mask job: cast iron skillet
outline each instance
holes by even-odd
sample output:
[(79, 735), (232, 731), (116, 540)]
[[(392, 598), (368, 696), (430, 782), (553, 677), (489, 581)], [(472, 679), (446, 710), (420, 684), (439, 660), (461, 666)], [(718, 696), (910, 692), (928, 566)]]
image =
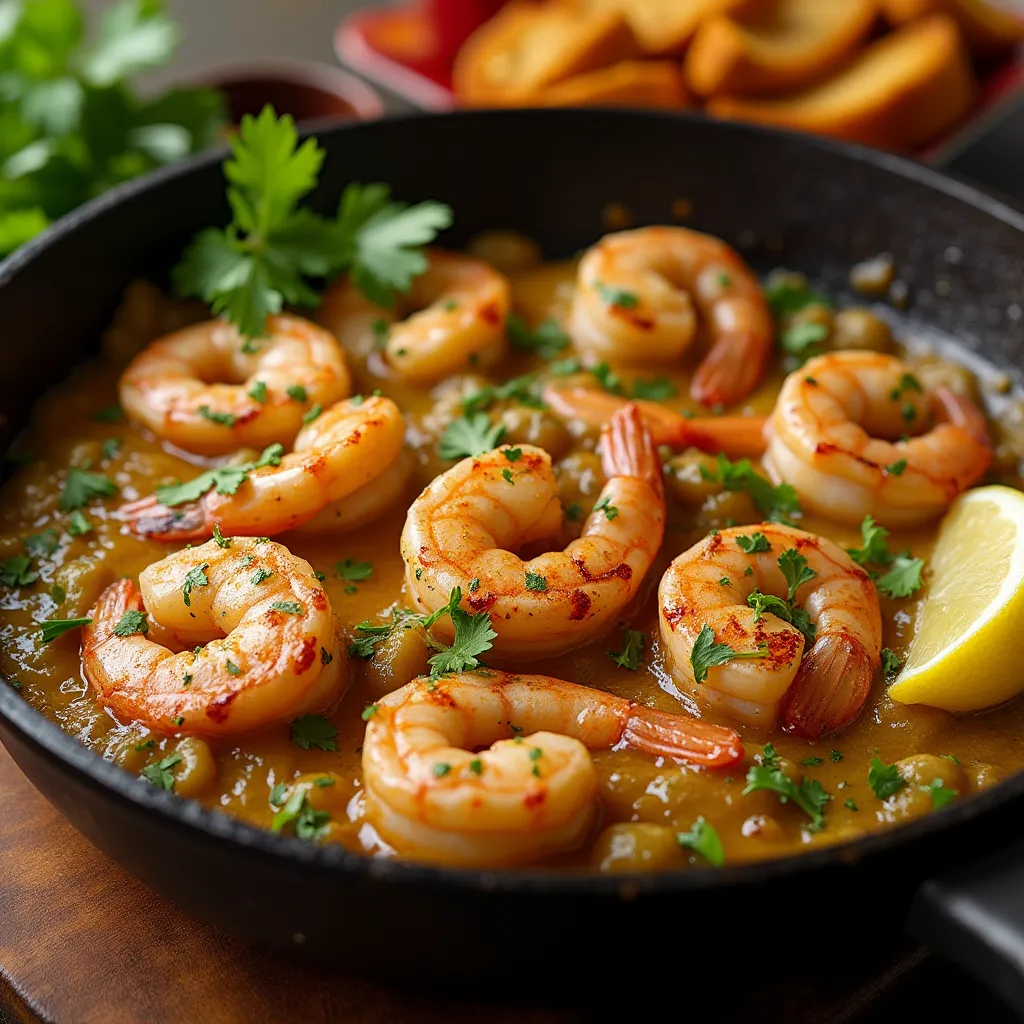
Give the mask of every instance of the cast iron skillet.
[[(749, 977), (760, 960), (779, 972), (823, 958), (832, 967), (899, 932), (909, 916), (916, 935), (958, 958), (1024, 1010), (1024, 847), (1011, 848), (1024, 807), (1024, 773), (932, 816), (859, 842), (754, 866), (621, 878), (521, 872), (456, 871), (369, 860), (265, 833), (157, 789), (92, 754), (30, 707), (7, 686), (0, 686), (0, 736), (25, 773), (80, 831), (130, 871), (196, 915), (262, 944), (394, 978), (487, 979), (518, 998), (581, 963), (651, 963), (651, 954), (686, 971), (694, 995), (717, 964), (732, 962), (731, 976)], [(1023, 353), (1024, 214), (959, 182), (893, 156), (804, 137), (653, 113), (546, 110), (428, 116), (340, 127), (319, 134), (328, 154), (316, 201), (328, 209), (346, 181), (387, 181), (402, 200), (447, 200), (457, 213), (447, 244), (458, 245), (481, 228), (512, 227), (540, 240), (549, 256), (567, 255), (603, 234), (602, 207), (624, 202), (638, 223), (670, 222), (675, 199), (693, 203), (689, 224), (738, 244), (759, 270), (782, 264), (806, 271), (822, 286), (842, 297), (850, 265), (887, 249), (912, 295), (908, 316), (954, 337), (1014, 375)], [(200, 158), (112, 192), (59, 223), (0, 267), (0, 321), (4, 329), (0, 401), (7, 441), (25, 422), (35, 399), (93, 351), (127, 281), (140, 274), (162, 277), (195, 230), (228, 218), (218, 155)], [(992, 861), (969, 863), (983, 853), (1003, 850)]]

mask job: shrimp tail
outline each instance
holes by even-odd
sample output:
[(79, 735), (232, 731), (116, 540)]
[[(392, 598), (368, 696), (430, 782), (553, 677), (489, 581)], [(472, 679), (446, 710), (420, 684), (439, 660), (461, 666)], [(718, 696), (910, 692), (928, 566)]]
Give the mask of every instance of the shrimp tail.
[(195, 504), (172, 508), (157, 501), (155, 495), (151, 495), (123, 505), (118, 510), (119, 517), (127, 522), (129, 529), (137, 535), (161, 541), (173, 542), (201, 540), (209, 537), (213, 530), (201, 505)]
[(630, 477), (642, 480), (648, 484), (660, 499), (663, 494), (662, 471), (650, 432), (644, 423), (640, 411), (635, 404), (629, 403), (613, 415), (602, 436), (602, 464), (606, 478)]
[(971, 399), (956, 394), (946, 386), (940, 386), (934, 392), (933, 398), (938, 407), (937, 413), (939, 417), (954, 426), (963, 429), (978, 443), (990, 448), (991, 444), (986, 416)]
[(745, 398), (756, 388), (764, 373), (770, 347), (759, 333), (751, 331), (721, 334), (713, 344), (695, 372), (691, 385), (691, 397), (705, 406), (733, 406)]
[(743, 758), (744, 750), (740, 738), (736, 732), (728, 728), (697, 720), (687, 720), (678, 715), (638, 706), (630, 714), (622, 738), (631, 748), (656, 756), (677, 758), (693, 763), (716, 768), (730, 766)]
[(816, 740), (825, 733), (837, 732), (852, 722), (860, 713), (869, 695), (872, 680), (879, 663), (878, 657), (873, 658), (858, 640), (843, 634), (832, 634), (819, 638), (805, 657), (795, 679), (783, 699), (780, 710), (780, 719), (785, 730), (805, 739)]

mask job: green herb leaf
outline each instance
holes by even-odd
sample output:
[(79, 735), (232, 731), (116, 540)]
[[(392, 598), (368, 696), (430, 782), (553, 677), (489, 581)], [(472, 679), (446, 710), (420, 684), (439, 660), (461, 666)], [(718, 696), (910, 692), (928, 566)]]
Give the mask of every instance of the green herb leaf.
[(599, 281), (594, 283), (594, 287), (604, 302), (611, 306), (615, 306), (624, 309), (631, 309), (638, 306), (639, 300), (636, 294), (616, 287), (610, 286)]
[(199, 566), (193, 568), (188, 571), (182, 586), (183, 600), (185, 605), (191, 607), (191, 593), (194, 588), (208, 585), (209, 581), (204, 570), (209, 568), (209, 563), (204, 563)]
[(35, 582), (39, 577), (39, 573), (32, 569), (32, 558), (28, 555), (23, 554), (10, 557), (0, 563), (0, 584), (9, 588), (28, 586)]
[(764, 294), (774, 317), (779, 320), (784, 316), (798, 312), (810, 305), (820, 305), (831, 307), (831, 302), (824, 296), (813, 291), (806, 285), (794, 284), (791, 278), (782, 277), (765, 285)]
[(796, 592), (800, 586), (816, 577), (817, 573), (808, 567), (808, 561), (795, 547), (782, 552), (778, 559), (778, 566), (787, 582), (788, 590), (787, 599), (792, 603), (795, 599)]
[(789, 484), (781, 484), (776, 488), (764, 477), (755, 472), (749, 458), (732, 462), (719, 452), (716, 471), (712, 472), (701, 466), (701, 473), (705, 480), (721, 484), (724, 490), (731, 492), (740, 491), (747, 493), (767, 520), (791, 525), (791, 516), (801, 514), (801, 508), (794, 489)]
[(343, 562), (339, 561), (335, 565), (335, 571), (340, 579), (353, 582), (365, 581), (373, 575), (374, 568), (371, 562), (357, 562), (347, 558)]
[[(431, 678), (437, 678), (443, 675), (475, 669), (479, 666), (478, 656), (493, 648), (492, 641), (498, 634), (492, 629), (490, 617), (487, 611), (472, 615), (458, 607), (461, 597), (461, 589), (454, 588), (447, 604), (440, 612), (450, 616), (454, 629), (454, 639), (450, 648), (445, 648), (427, 660), (431, 667)], [(427, 629), (439, 616), (435, 613), (423, 622)]]
[(780, 332), (779, 339), (782, 350), (803, 362), (822, 351), (822, 343), (827, 339), (829, 331), (826, 325), (818, 323), (807, 322), (790, 325)]
[(126, 637), (138, 634), (144, 635), (148, 633), (148, 624), (145, 613), (137, 610), (129, 610), (124, 613), (113, 631), (114, 635), (121, 637)]
[(700, 815), (691, 826), (689, 831), (677, 833), (677, 841), (680, 846), (700, 854), (711, 866), (720, 867), (725, 864), (724, 849), (717, 831)]
[(41, 639), (44, 644), (48, 644), (68, 631), (91, 624), (92, 618), (75, 618), (73, 619), (50, 619), (41, 623)]
[(158, 788), (173, 792), (175, 782), (174, 776), (171, 769), (184, 760), (183, 755), (179, 752), (175, 752), (160, 760), (146, 766), (142, 769), (141, 776)]
[(492, 424), (488, 416), (481, 411), (450, 422), (440, 440), (439, 453), (443, 459), (453, 461), (468, 457), (474, 457), (494, 449), (500, 444), (506, 430), (503, 424)]
[(57, 532), (52, 528), (47, 528), (40, 533), (26, 537), (23, 543), (24, 550), (35, 557), (48, 557), (54, 554), (60, 546)]
[(763, 764), (752, 766), (746, 776), (747, 785), (743, 791), (744, 795), (760, 790), (767, 790), (776, 793), (782, 803), (791, 802), (805, 812), (811, 820), (811, 829), (816, 830), (823, 828), (825, 823), (824, 811), (830, 797), (817, 780), (810, 780), (803, 778), (799, 786), (780, 769)]
[(272, 832), (280, 833), (288, 825), (293, 825), (296, 837), (304, 841), (314, 841), (322, 837), (331, 819), (330, 813), (323, 810), (315, 810), (308, 802), (306, 790), (297, 787), (272, 820), (271, 827)]
[(887, 765), (878, 757), (874, 756), (870, 763), (868, 775), (868, 783), (876, 797), (880, 800), (885, 800), (905, 787), (906, 782), (900, 773), (897, 764)]
[(545, 577), (528, 571), (525, 576), (525, 585), (527, 590), (539, 592), (545, 592), (547, 589), (547, 581)]
[(69, 512), (83, 507), (95, 498), (110, 497), (117, 494), (119, 489), (116, 484), (105, 476), (87, 471), (73, 466), (68, 471), (59, 501), (59, 509), (64, 512)]
[(631, 629), (627, 627), (624, 631), (625, 641), (621, 651), (608, 651), (607, 653), (618, 666), (634, 671), (638, 669), (643, 660), (646, 641), (646, 636), (644, 632)]
[(256, 381), (247, 393), (253, 400), (263, 405), (267, 400), (268, 392), (266, 383), (262, 381)]
[(861, 525), (862, 541), (862, 547), (858, 549), (846, 549), (848, 553), (854, 561), (861, 565), (873, 564), (886, 564), (889, 559), (887, 540), (890, 531), (876, 523), (872, 516), (866, 515)]
[(271, 609), (294, 615), (304, 615), (304, 610), (302, 605), (297, 602), (291, 601), (275, 601), (270, 605)]
[(757, 659), (766, 657), (766, 650), (750, 652), (737, 652), (730, 645), (715, 643), (715, 634), (711, 627), (705, 624), (702, 628), (693, 646), (690, 659), (696, 682), (701, 683), (707, 678), (708, 668), (721, 665), (735, 659)]
[(531, 330), (519, 315), (513, 313), (507, 318), (506, 327), (508, 336), (514, 347), (534, 351), (543, 358), (551, 359), (569, 345), (569, 337), (553, 319), (546, 320)]
[(668, 400), (678, 394), (678, 389), (668, 378), (661, 376), (648, 379), (638, 379), (633, 382), (632, 389), (632, 396), (639, 399), (658, 402)]
[(610, 503), (611, 498), (606, 496), (598, 501), (594, 506), (593, 512), (603, 511), (608, 521), (614, 520), (619, 514), (619, 509)]
[(938, 810), (946, 806), (960, 794), (957, 790), (945, 787), (944, 781), (940, 778), (936, 778), (929, 786), (921, 787), (930, 794), (932, 803), (932, 810)]
[(332, 752), (337, 750), (337, 742), (338, 730), (329, 720), (320, 715), (308, 714), (294, 720), (290, 727), (292, 740), (305, 751), (315, 747), (325, 751)]
[(279, 466), (284, 453), (283, 445), (276, 443), (267, 447), (257, 461), (239, 466), (228, 466), (206, 471), (187, 483), (160, 487), (156, 488), (156, 497), (158, 501), (169, 507), (197, 501), (208, 491), (213, 490), (218, 494), (227, 495), (234, 495), (248, 478), (250, 471), (267, 466)]
[(887, 647), (882, 649), (881, 654), (881, 661), (883, 673), (886, 681), (890, 681), (896, 677), (902, 667), (902, 662), (894, 652)]
[(762, 532), (759, 531), (750, 536), (744, 535), (737, 535), (736, 540), (737, 544), (744, 553), (751, 554), (761, 552), (767, 552), (771, 550), (770, 544), (767, 538)]
[(892, 559), (890, 571), (876, 581), (877, 588), (883, 593), (894, 598), (905, 598), (910, 596), (923, 586), (922, 575), (924, 567), (924, 561), (918, 558), (912, 558), (905, 555), (899, 555)]

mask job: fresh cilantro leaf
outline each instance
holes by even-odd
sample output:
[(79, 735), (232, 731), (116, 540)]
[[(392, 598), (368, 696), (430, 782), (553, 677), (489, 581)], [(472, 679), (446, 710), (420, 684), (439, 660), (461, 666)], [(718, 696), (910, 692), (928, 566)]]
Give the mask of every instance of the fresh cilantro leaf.
[(294, 615), (303, 615), (304, 611), (302, 605), (294, 601), (275, 601), (270, 605), (271, 609)]
[(761, 764), (766, 768), (773, 770), (780, 768), (781, 764), (779, 756), (773, 745), (769, 742), (764, 745), (761, 755)]
[(48, 557), (54, 554), (60, 546), (57, 532), (52, 528), (47, 528), (40, 533), (28, 536), (23, 542), (23, 546), (26, 552), (37, 557)]
[(833, 763), (839, 763), (844, 760), (844, 756), (839, 750), (832, 749), (830, 752), (830, 757)]
[(800, 586), (816, 577), (817, 573), (808, 567), (808, 561), (795, 547), (782, 552), (778, 559), (778, 566), (787, 582), (788, 590), (787, 598), (790, 602), (794, 601), (796, 592)]
[(898, 476), (902, 474), (907, 467), (908, 463), (906, 459), (902, 458), (884, 467), (885, 472), (889, 475)]
[(921, 787), (930, 794), (932, 803), (932, 810), (938, 810), (946, 806), (959, 795), (959, 791), (945, 786), (944, 781), (940, 778), (936, 778), (929, 786)]
[(302, 421), (303, 425), (308, 425), (317, 419), (322, 414), (323, 410), (322, 404), (318, 402), (311, 406), (302, 417)]
[(246, 394), (258, 403), (263, 404), (267, 401), (268, 393), (267, 384), (263, 381), (256, 381)]
[(851, 798), (847, 798), (844, 802), (844, 807), (856, 813), (859, 809), (855, 801)]
[(593, 512), (603, 511), (608, 521), (614, 520), (619, 514), (619, 509), (610, 503), (610, 497), (605, 496), (594, 505)]
[(250, 578), (250, 582), (254, 585), (258, 585), (273, 576), (273, 571), (260, 566), (252, 575)]
[(93, 524), (78, 508), (71, 513), (69, 518), (68, 533), (72, 536), (81, 536), (93, 531)]
[(790, 325), (780, 332), (779, 339), (782, 350), (803, 362), (822, 351), (822, 343), (828, 338), (829, 330), (824, 324), (807, 322)]
[(701, 465), (701, 474), (704, 479), (721, 484), (724, 490), (731, 492), (742, 491), (747, 493), (767, 520), (789, 524), (791, 516), (801, 514), (801, 508), (795, 492), (791, 485), (785, 483), (775, 487), (764, 477), (755, 472), (749, 458), (732, 462), (719, 452), (716, 469), (713, 473)]
[(137, 610), (127, 610), (122, 616), (113, 631), (114, 635), (121, 637), (126, 637), (138, 634), (145, 635), (148, 631), (148, 624), (145, 613)]
[(648, 379), (638, 379), (633, 382), (632, 389), (632, 396), (639, 399), (654, 401), (665, 401), (677, 395), (679, 390), (667, 377), (659, 376)]
[(208, 585), (209, 581), (204, 570), (209, 568), (209, 563), (204, 563), (199, 566), (193, 568), (188, 571), (186, 575), (182, 586), (183, 600), (186, 606), (191, 606), (191, 593), (194, 588)]
[(518, 447), (504, 449), (502, 453), (509, 462), (514, 462), (518, 461), (522, 454), (522, 449)]
[(117, 438), (109, 438), (102, 443), (102, 458), (108, 461), (115, 459), (119, 455), (122, 445), (122, 441)]
[(637, 670), (643, 661), (646, 642), (646, 636), (644, 632), (625, 628), (625, 641), (621, 651), (611, 651), (607, 652), (616, 665), (633, 671)]
[(831, 308), (831, 302), (825, 297), (813, 291), (805, 284), (795, 283), (791, 276), (781, 276), (775, 280), (770, 280), (764, 287), (765, 297), (773, 314), (776, 319), (798, 312), (810, 305), (823, 305)]
[(637, 307), (639, 303), (638, 296), (634, 293), (596, 281), (593, 286), (604, 302), (610, 306), (615, 306), (622, 309), (631, 309)]
[(547, 590), (547, 579), (542, 575), (527, 571), (525, 577), (525, 583), (526, 589), (530, 591), (543, 592)]
[(799, 786), (778, 767), (770, 767), (763, 764), (752, 766), (746, 776), (747, 785), (743, 791), (744, 795), (760, 790), (768, 790), (776, 793), (782, 803), (792, 802), (807, 814), (811, 821), (811, 829), (817, 831), (825, 825), (824, 809), (831, 798), (817, 780), (802, 779)]
[(745, 535), (738, 535), (736, 538), (737, 544), (741, 550), (748, 554), (771, 551), (771, 547), (767, 537), (759, 531), (749, 536)]
[(910, 596), (923, 586), (922, 575), (924, 567), (923, 560), (902, 555), (892, 558), (890, 571), (876, 581), (877, 588), (883, 593), (893, 598), (905, 598)]
[(68, 471), (59, 501), (60, 511), (67, 512), (84, 507), (94, 498), (102, 498), (116, 495), (119, 489), (116, 484), (105, 476), (72, 466)]
[(68, 631), (91, 624), (92, 618), (75, 618), (73, 619), (52, 619), (41, 622), (41, 639), (44, 644), (48, 644)]
[(291, 400), (304, 404), (307, 400), (307, 392), (305, 387), (301, 385), (292, 385), (286, 388), (286, 393)]
[(293, 825), (296, 837), (304, 841), (314, 841), (322, 837), (331, 819), (330, 813), (323, 810), (316, 810), (309, 804), (305, 789), (297, 787), (272, 820), (271, 831), (279, 833), (289, 824)]
[(700, 854), (711, 866), (720, 867), (725, 864), (724, 849), (717, 831), (705, 820), (703, 816), (699, 816), (691, 826), (689, 831), (677, 833), (677, 841), (680, 846)]
[(488, 416), (482, 412), (477, 412), (466, 417), (454, 420), (448, 425), (440, 442), (439, 453), (443, 459), (453, 461), (466, 457), (474, 457), (496, 448), (507, 430), (503, 424), (492, 424)]
[(364, 721), (369, 721), (379, 710), (379, 705), (374, 703), (366, 706), (361, 714), (361, 719)]
[(450, 616), (454, 629), (454, 639), (452, 645), (428, 659), (431, 669), (431, 678), (435, 679), (443, 675), (474, 669), (479, 666), (478, 656), (493, 647), (491, 641), (499, 635), (491, 628), (490, 616), (486, 611), (473, 615), (462, 610), (454, 600), (456, 594), (461, 602), (461, 591), (455, 587), (445, 609)]
[(582, 365), (581, 361), (575, 357), (570, 357), (559, 360), (553, 361), (549, 368), (551, 373), (556, 376), (569, 376), (581, 371)]
[(228, 427), (233, 427), (236, 422), (236, 418), (234, 414), (221, 412), (213, 410), (207, 405), (201, 405), (198, 410), (200, 415), (211, 422)]
[(884, 678), (888, 681), (891, 681), (898, 674), (902, 667), (902, 662), (894, 652), (887, 647), (882, 649), (881, 654), (881, 661)]
[(175, 781), (172, 769), (184, 759), (180, 752), (175, 752), (160, 760), (144, 767), (141, 772), (141, 776), (158, 788), (170, 791), (174, 789)]
[(180, 29), (164, 12), (160, 5), (146, 0), (123, 0), (105, 10), (101, 20), (99, 34), (95, 44), (82, 58), (82, 71), (90, 84), (102, 88), (109, 87), (140, 72), (160, 67), (169, 61), (180, 39)]
[(569, 337), (553, 319), (546, 320), (531, 330), (518, 314), (512, 313), (508, 317), (506, 324), (508, 336), (514, 347), (534, 351), (543, 358), (551, 359), (569, 345)]
[(590, 368), (590, 372), (604, 390), (612, 394), (620, 395), (624, 393), (621, 377), (613, 371), (607, 363), (601, 362)]
[(385, 639), (390, 633), (393, 627), (391, 625), (375, 626), (367, 622), (355, 626), (357, 633), (362, 634), (348, 645), (347, 650), (349, 657), (367, 659), (373, 656), (376, 644)]
[[(229, 549), (232, 544), (232, 538), (225, 538), (222, 533), (220, 528), (220, 524), (215, 522), (212, 529), (213, 539), (219, 549)], [(250, 564), (254, 556), (247, 556), (250, 560), (245, 564)]]
[(49, 589), (50, 596), (57, 605), (62, 604), (66, 598), (66, 590), (60, 584), (53, 584)]
[(292, 740), (305, 751), (315, 747), (325, 751), (333, 752), (337, 750), (337, 742), (338, 730), (329, 720), (320, 715), (309, 714), (293, 720), (290, 727)]
[(889, 533), (887, 529), (877, 524), (872, 516), (866, 515), (861, 525), (862, 547), (858, 549), (846, 549), (848, 553), (854, 561), (861, 565), (872, 563), (877, 564), (886, 564), (889, 559), (887, 540)]
[(737, 652), (730, 645), (715, 643), (715, 634), (711, 627), (705, 624), (702, 628), (692, 648), (690, 659), (696, 682), (701, 683), (707, 678), (709, 668), (723, 664), (735, 659), (757, 659), (766, 657), (766, 651), (762, 650), (750, 652)]
[(39, 578), (39, 574), (32, 569), (32, 560), (31, 556), (23, 554), (10, 557), (0, 563), (0, 584), (8, 588), (12, 588), (31, 585)]
[(160, 487), (156, 488), (156, 496), (158, 501), (169, 507), (197, 501), (208, 491), (212, 489), (218, 494), (233, 495), (248, 478), (250, 472), (263, 466), (279, 466), (285, 450), (281, 444), (276, 443), (266, 447), (258, 461), (238, 466), (228, 466), (206, 471), (187, 483)]
[(353, 582), (365, 581), (373, 575), (374, 568), (371, 562), (357, 562), (347, 558), (343, 562), (339, 561), (335, 565), (335, 571), (340, 579)]
[(870, 763), (868, 775), (868, 783), (876, 797), (880, 800), (885, 800), (905, 787), (906, 782), (900, 773), (897, 764), (887, 765), (878, 757), (874, 756)]
[(755, 610), (754, 623), (758, 622), (765, 612), (773, 614), (787, 622), (792, 624), (792, 608), (787, 602), (773, 595), (762, 593), (758, 588), (748, 594), (747, 605)]

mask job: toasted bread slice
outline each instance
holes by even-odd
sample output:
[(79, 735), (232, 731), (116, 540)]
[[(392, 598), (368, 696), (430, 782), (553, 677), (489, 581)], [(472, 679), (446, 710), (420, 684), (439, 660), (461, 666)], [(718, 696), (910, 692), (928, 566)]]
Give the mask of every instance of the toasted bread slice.
[(958, 23), (972, 52), (980, 58), (990, 58), (1004, 54), (1024, 38), (1024, 20), (983, 0), (881, 0), (882, 12), (893, 25), (901, 25), (931, 13), (948, 12)]
[(681, 52), (705, 19), (722, 13), (768, 11), (776, 0), (564, 0), (569, 5), (585, 11), (612, 10), (619, 11), (627, 20), (643, 50), (649, 55), (667, 55)]
[(678, 63), (674, 61), (623, 61), (608, 67), (563, 80), (538, 94), (533, 102), (540, 106), (613, 106), (645, 108), (680, 108), (690, 105)]
[(766, 123), (819, 134), (831, 135), (900, 151), (928, 142), (962, 118), (972, 106), (976, 87), (972, 69), (960, 31), (950, 16), (939, 14), (914, 22), (873, 43), (836, 75), (804, 91), (771, 98), (711, 97), (707, 110), (720, 117)]
[(639, 54), (638, 44), (626, 21), (617, 10), (576, 11), (560, 4), (544, 4), (514, 0), (472, 34), (457, 54), (453, 68), (453, 87), (458, 100), (470, 105), (487, 106), (517, 105), (527, 102), (541, 90), (559, 81)]
[(698, 30), (686, 55), (686, 73), (690, 87), (701, 96), (723, 92), (737, 95), (751, 95), (783, 91), (805, 85), (826, 74), (851, 53), (869, 35), (877, 17), (877, 0), (778, 0), (776, 7), (766, 15), (755, 18), (748, 15), (719, 16), (704, 22)]

